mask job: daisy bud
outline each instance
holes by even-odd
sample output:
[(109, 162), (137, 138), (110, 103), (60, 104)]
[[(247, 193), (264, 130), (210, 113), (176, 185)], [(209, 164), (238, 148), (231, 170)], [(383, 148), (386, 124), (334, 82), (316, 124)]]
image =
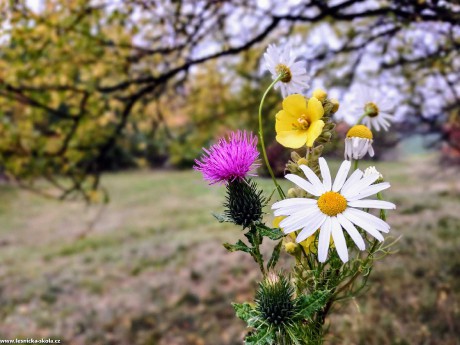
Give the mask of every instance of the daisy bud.
[(356, 159), (354, 160), (362, 159), (368, 152), (371, 157), (375, 156), (374, 155), (374, 151), (372, 146), (373, 140), (373, 135), (369, 128), (363, 125), (356, 125), (351, 128), (347, 133), (345, 141), (345, 151), (344, 155), (346, 160)]
[(258, 190), (256, 183), (249, 180), (235, 180), (228, 183), (227, 188), (226, 203), (224, 204), (225, 210), (225, 215), (232, 220), (234, 224), (242, 226), (243, 228), (247, 228), (252, 224), (261, 220), (262, 216), (262, 210), (266, 200), (262, 195), (262, 191)]
[(316, 98), (321, 102), (324, 102), (326, 100), (327, 96), (327, 92), (320, 88), (316, 88), (313, 92), (312, 96)]

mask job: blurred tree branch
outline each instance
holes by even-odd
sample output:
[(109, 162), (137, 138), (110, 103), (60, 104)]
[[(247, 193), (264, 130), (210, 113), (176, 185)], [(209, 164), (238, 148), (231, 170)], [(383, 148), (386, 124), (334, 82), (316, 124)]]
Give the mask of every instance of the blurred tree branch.
[[(252, 49), (259, 49), (269, 41), (291, 32), (309, 34), (308, 24), (327, 23), (338, 32), (341, 44), (337, 49), (326, 45), (304, 59), (313, 72), (346, 87), (353, 83), (356, 73), (368, 52), (372, 50), (381, 71), (389, 71), (405, 78), (398, 87), (413, 96), (406, 103), (423, 122), (458, 108), (458, 60), (460, 9), (455, 1), (305, 1), (299, 4), (273, 2), (264, 8), (256, 0), (194, 1), (129, 0), (122, 2), (48, 0), (40, 10), (32, 10), (26, 1), (2, 3), (3, 25), (0, 34), (0, 101), (1, 131), (0, 156), (4, 173), (28, 188), (44, 188), (34, 183), (38, 177), (46, 177), (62, 198), (81, 196), (90, 201), (99, 183), (99, 175), (107, 166), (107, 161), (128, 133), (139, 127), (133, 123), (149, 123), (149, 133), (170, 140), (173, 136), (167, 122), (175, 109), (171, 102), (190, 81), (189, 76), (196, 75), (196, 69), (213, 61), (233, 61), (233, 57)], [(426, 110), (417, 99), (426, 96), (426, 90), (410, 80), (427, 81), (434, 76), (442, 76), (452, 96), (435, 115), (421, 116)], [(435, 25), (439, 39), (433, 46), (412, 34), (428, 23)], [(336, 70), (345, 66), (348, 70), (345, 76), (337, 77)], [(222, 65), (215, 65), (215, 73), (222, 74)], [(61, 176), (58, 182), (48, 176)], [(208, 120), (197, 120), (198, 126)]]

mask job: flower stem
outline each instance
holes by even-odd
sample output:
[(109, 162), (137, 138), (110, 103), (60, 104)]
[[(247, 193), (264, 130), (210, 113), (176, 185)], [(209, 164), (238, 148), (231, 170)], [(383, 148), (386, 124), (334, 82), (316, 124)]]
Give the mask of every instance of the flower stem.
[(273, 171), (269, 162), (268, 157), (266, 151), (263, 131), (262, 118), (262, 110), (265, 99), (268, 93), (273, 87), (277, 82), (283, 78), (283, 74), (280, 74), (269, 86), (264, 93), (261, 100), (259, 107), (258, 119), (259, 123), (259, 135), (263, 156), (267, 169), (280, 196), (280, 198), (284, 199), (285, 195), (282, 189), (276, 180)]
[(357, 158), (355, 161), (354, 159), (353, 166), (353, 170), (357, 170), (358, 168), (359, 161)]
[(362, 115), (361, 116), (358, 120), (356, 124), (359, 125), (362, 121), (367, 115), (367, 113), (365, 113)]

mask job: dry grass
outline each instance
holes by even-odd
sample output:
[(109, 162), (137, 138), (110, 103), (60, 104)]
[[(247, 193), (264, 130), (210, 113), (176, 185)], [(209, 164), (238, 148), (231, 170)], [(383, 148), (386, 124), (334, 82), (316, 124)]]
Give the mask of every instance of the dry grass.
[[(232, 226), (216, 223), (209, 213), (220, 210), (224, 188), (206, 186), (195, 172), (131, 172), (106, 176), (104, 182), (111, 194), (111, 203), (103, 210), (91, 231), (87, 232), (88, 227), (99, 212), (99, 207), (52, 201), (4, 186), (0, 189), (0, 275), (0, 338), (31, 337), (53, 337), (62, 339), (69, 344), (241, 344), (245, 326), (234, 317), (230, 302), (248, 300), (253, 294), (258, 275), (256, 265), (244, 255), (227, 253), (220, 244), (225, 241), (236, 241), (242, 234)], [(398, 210), (390, 215), (393, 236), (403, 236), (398, 245), (399, 252), (377, 263), (368, 294), (340, 307), (332, 320), (330, 344), (459, 344), (460, 246), (460, 183), (457, 171), (437, 168), (432, 157), (401, 164), (387, 163), (378, 166), (393, 186), (385, 196), (398, 204)], [(284, 254), (284, 265), (290, 265), (290, 258)], [(262, 180), (263, 184), (270, 190), (270, 181)]]

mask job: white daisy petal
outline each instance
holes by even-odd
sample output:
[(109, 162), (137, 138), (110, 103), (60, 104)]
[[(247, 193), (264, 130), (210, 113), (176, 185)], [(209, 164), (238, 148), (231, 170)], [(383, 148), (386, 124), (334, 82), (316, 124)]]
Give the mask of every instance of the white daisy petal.
[(331, 232), (331, 226), (332, 222), (330, 217), (327, 217), (323, 224), (322, 225), (320, 230), (318, 246), (318, 258), (319, 262), (326, 262), (329, 247)]
[(317, 190), (317, 191), (321, 193), (318, 195), (320, 195), (326, 192), (326, 189), (325, 189), (323, 184), (318, 177), (308, 166), (304, 165), (299, 165), (300, 168), (311, 183)]
[[(328, 217), (321, 212), (319, 210), (318, 213), (313, 215), (308, 221), (309, 222), (305, 223), (304, 229), (307, 229), (316, 230), (321, 227), (321, 226), (325, 221)], [(308, 237), (303, 237), (299, 235), (296, 240), (296, 242), (300, 243)], [(304, 235), (309, 233), (305, 232)]]
[(319, 228), (304, 227), (300, 233), (298, 235), (296, 239), (296, 242), (299, 243), (303, 241), (315, 233), (318, 229)]
[(319, 213), (321, 213), (318, 208), (312, 208), (305, 211), (300, 212), (290, 216), (280, 222), (280, 226), (286, 234), (287, 233), (298, 230), (306, 226), (311, 220), (314, 217)]
[(279, 223), (280, 228), (286, 233), (287, 233), (298, 230), (304, 227), (305, 221), (306, 223), (311, 216), (312, 209), (308, 212), (304, 211), (296, 213), (297, 214), (288, 216)]
[(286, 174), (285, 178), (294, 183), (301, 188), (312, 195), (318, 196), (322, 195), (319, 193), (317, 188), (316, 188), (309, 182), (297, 175), (291, 174)]
[(362, 190), (359, 194), (354, 196), (354, 197), (347, 199), (348, 201), (352, 201), (361, 199), (368, 196), (374, 195), (390, 187), (390, 183), (386, 182), (381, 182), (383, 183), (374, 184)]
[(280, 208), (275, 210), (274, 213), (275, 216), (289, 216), (294, 215), (299, 212), (306, 211), (311, 208), (313, 208), (317, 206), (317, 204), (313, 204), (309, 205), (298, 205)]
[(352, 213), (356, 216), (361, 218), (368, 223), (378, 230), (383, 232), (388, 233), (390, 229), (390, 225), (381, 219), (369, 213), (365, 212), (361, 210), (355, 209), (350, 208), (351, 212)]
[(358, 194), (364, 189), (369, 186), (373, 183), (379, 178), (379, 174), (372, 174), (368, 176), (366, 176), (357, 182), (349, 186), (349, 187), (346, 192), (342, 190), (342, 195), (347, 199), (354, 196)]
[(337, 192), (341, 189), (347, 177), (349, 171), (351, 167), (351, 162), (346, 160), (341, 164), (336, 176), (332, 187), (332, 191)]
[(294, 205), (296, 206), (285, 207), (274, 210), (274, 216), (288, 216), (293, 214), (299, 211), (302, 211), (310, 207), (312, 207), (315, 205)]
[(395, 204), (394, 204), (390, 202), (380, 200), (362, 199), (363, 200), (359, 200), (348, 202), (348, 205), (353, 207), (364, 208), (389, 209), (394, 209), (396, 208)]
[(318, 202), (314, 199), (300, 198), (289, 198), (277, 202), (273, 204), (271, 208), (274, 209), (278, 209), (278, 208), (294, 206), (299, 205), (305, 205), (303, 206), (312, 205)]
[(326, 191), (330, 191), (331, 189), (331, 176), (329, 168), (326, 161), (322, 156), (320, 159), (319, 157), (319, 163), (322, 179), (323, 177), (323, 184)]
[(345, 217), (341, 214), (337, 214), (337, 220), (339, 221), (341, 225), (347, 232), (357, 246), (360, 250), (365, 250), (365, 243), (362, 237), (358, 231), (352, 223)]
[(350, 221), (358, 226), (380, 241), (383, 241), (384, 239), (382, 235), (378, 230), (363, 219), (358, 216), (357, 216), (352, 212), (353, 208), (349, 208), (342, 213), (344, 217), (345, 217)]
[(363, 173), (360, 169), (356, 169), (352, 174), (346, 181), (340, 191), (343, 196), (347, 193), (350, 187), (351, 186), (355, 184), (356, 182), (360, 180), (363, 175)]
[(345, 264), (348, 260), (348, 251), (344, 235), (340, 224), (336, 217), (331, 217), (331, 222), (332, 236), (334, 243), (336, 249), (339, 256)]

